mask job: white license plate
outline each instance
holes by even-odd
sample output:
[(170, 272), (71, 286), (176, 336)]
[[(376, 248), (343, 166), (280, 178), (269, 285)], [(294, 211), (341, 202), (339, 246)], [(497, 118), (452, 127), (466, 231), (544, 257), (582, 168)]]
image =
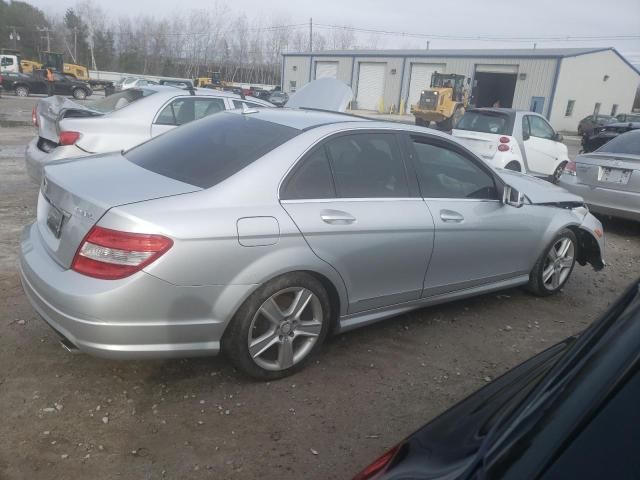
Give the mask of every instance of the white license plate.
[(605, 167), (601, 167), (599, 174), (599, 181), (602, 182), (613, 183), (617, 184), (626, 185), (628, 182), (632, 172), (632, 170), (612, 168)]

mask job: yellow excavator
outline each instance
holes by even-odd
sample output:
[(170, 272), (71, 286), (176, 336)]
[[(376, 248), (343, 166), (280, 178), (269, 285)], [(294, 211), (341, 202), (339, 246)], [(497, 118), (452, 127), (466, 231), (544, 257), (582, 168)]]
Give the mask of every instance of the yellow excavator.
[(43, 66), (50, 67), (66, 75), (70, 75), (79, 80), (88, 82), (90, 79), (87, 67), (81, 65), (69, 63), (64, 63), (62, 60), (62, 54), (51, 52), (42, 52), (43, 62), (39, 62), (32, 60), (21, 59), (20, 63), (21, 65), (22, 73), (30, 74), (35, 70), (43, 69)]
[(465, 76), (456, 74), (442, 74), (434, 71), (431, 80), (430, 88), (423, 90), (420, 97), (419, 103), (411, 106), (411, 112), (415, 117), (415, 121), (416, 125), (428, 127), (432, 121), (436, 122), (438, 129), (443, 130), (451, 130), (452, 128), (463, 115), (468, 104), (469, 99), (469, 95), (464, 88)]

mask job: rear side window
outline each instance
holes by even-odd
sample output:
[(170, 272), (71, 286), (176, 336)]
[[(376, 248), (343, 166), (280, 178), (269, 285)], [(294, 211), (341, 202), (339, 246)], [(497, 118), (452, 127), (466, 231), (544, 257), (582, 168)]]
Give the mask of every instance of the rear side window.
[(335, 191), (328, 156), (327, 158), (325, 147), (321, 146), (314, 151), (305, 158), (299, 168), (295, 171), (287, 182), (282, 194), (282, 199), (323, 199), (335, 197)]
[(335, 181), (337, 198), (404, 198), (410, 196), (404, 163), (394, 134), (383, 133), (371, 134), (367, 133), (339, 136), (328, 141), (326, 146), (330, 159)]
[(143, 98), (156, 93), (154, 90), (144, 89), (127, 89), (127, 90), (111, 95), (105, 97), (99, 100), (86, 103), (88, 107), (103, 113), (108, 113), (125, 107)]
[(224, 100), (219, 98), (206, 98), (189, 97), (175, 99), (161, 111), (154, 123), (164, 125), (182, 125), (221, 111), (225, 109)]
[(623, 154), (640, 155), (640, 130), (636, 130), (617, 136), (596, 150), (597, 152)]
[(513, 127), (512, 121), (508, 115), (502, 114), (495, 112), (471, 111), (467, 111), (454, 128), (460, 130), (464, 130), (501, 135), (511, 135)]
[(250, 107), (263, 107), (263, 105), (253, 102), (242, 100), (233, 100), (234, 109), (235, 108), (243, 108), (243, 104), (247, 105), (248, 109)]
[(125, 157), (131, 162), (151, 171), (179, 181), (203, 188), (210, 188), (241, 170), (269, 152), (299, 134), (299, 130), (249, 116), (227, 113), (207, 117), (199, 121), (190, 123), (180, 128), (174, 129), (126, 152)]

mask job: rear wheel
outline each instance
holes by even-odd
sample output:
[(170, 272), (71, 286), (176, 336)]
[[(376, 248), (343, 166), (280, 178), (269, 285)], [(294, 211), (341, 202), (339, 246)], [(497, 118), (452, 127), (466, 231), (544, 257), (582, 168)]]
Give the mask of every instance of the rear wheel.
[(557, 234), (538, 260), (530, 274), (528, 289), (533, 293), (539, 296), (548, 296), (557, 293), (569, 279), (575, 264), (575, 259), (577, 252), (577, 240), (575, 235), (570, 229), (564, 229)]
[(75, 88), (72, 93), (74, 98), (79, 100), (83, 100), (85, 99), (87, 95), (86, 91), (80, 88)]
[(328, 294), (320, 282), (310, 275), (303, 273), (290, 273), (277, 278), (264, 285), (251, 295), (234, 316), (222, 342), (223, 350), (239, 370), (254, 378), (262, 380), (271, 380), (288, 376), (301, 368), (323, 342), (330, 328), (331, 310)]
[(554, 184), (558, 184), (561, 176), (567, 163), (566, 160), (565, 162), (561, 162), (550, 177), (550, 182)]
[(28, 87), (20, 85), (21, 86), (16, 87), (15, 90), (15, 94), (20, 97), (26, 97), (29, 95), (29, 91)]

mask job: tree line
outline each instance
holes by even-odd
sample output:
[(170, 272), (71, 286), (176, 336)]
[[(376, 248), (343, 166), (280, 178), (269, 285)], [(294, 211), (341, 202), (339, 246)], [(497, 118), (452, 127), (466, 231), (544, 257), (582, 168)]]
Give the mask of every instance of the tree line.
[[(38, 60), (40, 52), (48, 50), (63, 53), (66, 62), (84, 65), (92, 69), (185, 78), (207, 76), (214, 71), (220, 71), (223, 80), (245, 83), (280, 84), (282, 53), (288, 51), (309, 51), (309, 30), (305, 24), (296, 24), (284, 15), (267, 18), (260, 16), (250, 18), (244, 13), (234, 13), (227, 4), (220, 1), (205, 9), (194, 9), (159, 18), (149, 15), (127, 15), (111, 16), (96, 2), (89, 0), (81, 1), (61, 15), (48, 14), (26, 2), (0, 0), (0, 48), (19, 49), (23, 58)], [(316, 31), (313, 36), (313, 50), (354, 48), (356, 41), (354, 32), (345, 28), (322, 32)]]

